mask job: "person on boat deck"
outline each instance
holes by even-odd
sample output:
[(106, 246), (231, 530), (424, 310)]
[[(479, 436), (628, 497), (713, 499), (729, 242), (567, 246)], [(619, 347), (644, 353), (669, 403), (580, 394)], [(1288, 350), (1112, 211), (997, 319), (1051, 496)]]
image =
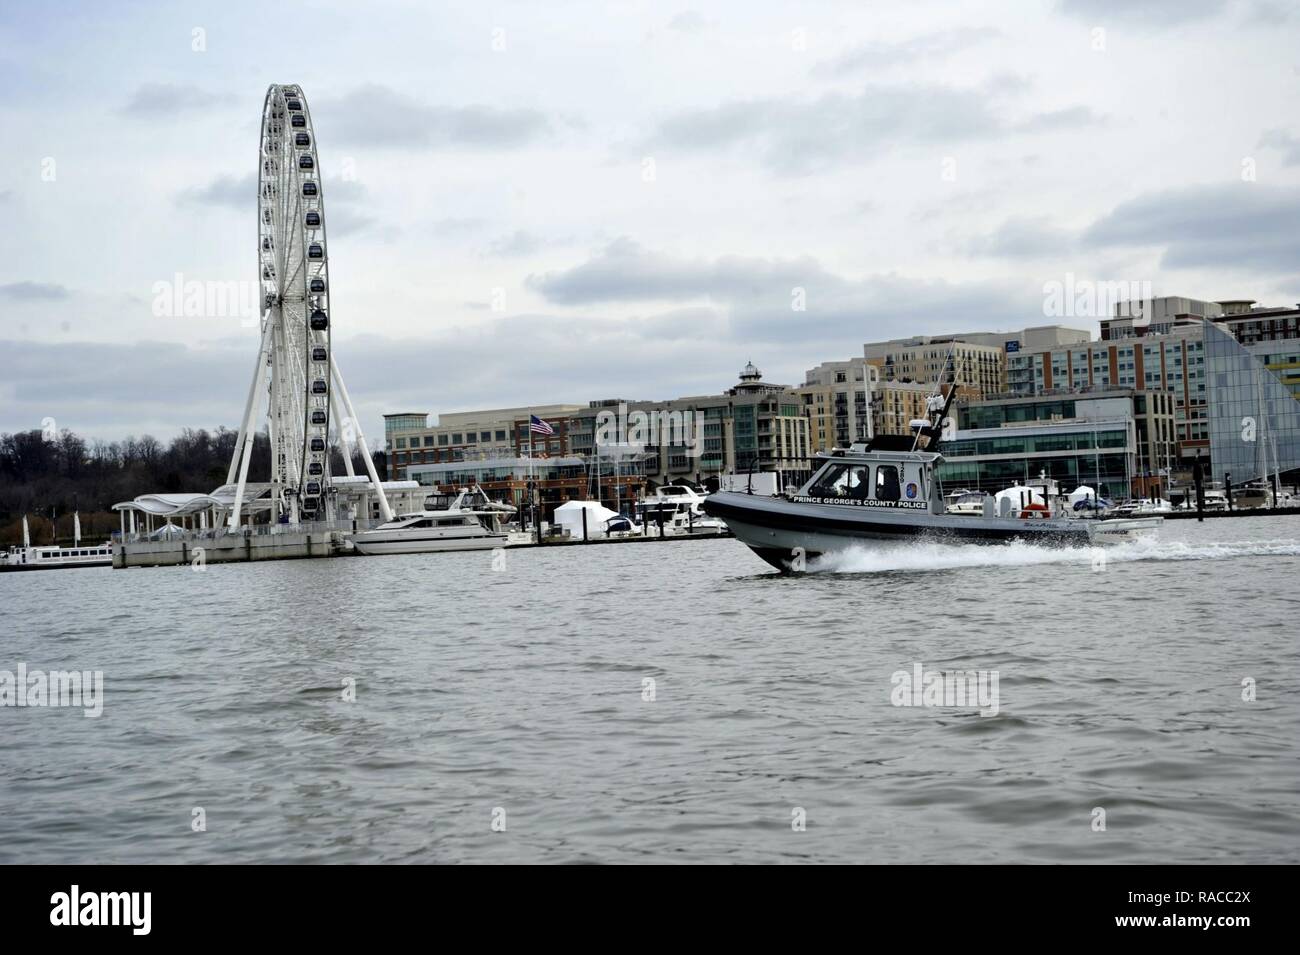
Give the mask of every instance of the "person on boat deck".
[(869, 469), (865, 467), (856, 467), (851, 470), (849, 485), (849, 496), (860, 500), (869, 497)]

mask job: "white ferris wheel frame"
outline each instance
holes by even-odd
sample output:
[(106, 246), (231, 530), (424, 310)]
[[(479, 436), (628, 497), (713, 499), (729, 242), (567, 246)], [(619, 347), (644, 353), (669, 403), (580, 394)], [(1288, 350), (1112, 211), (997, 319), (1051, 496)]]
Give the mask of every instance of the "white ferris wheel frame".
[(352, 442), (359, 448), (385, 520), (393, 515), (332, 351), (328, 250), (322, 178), (315, 131), (305, 97), (297, 84), (271, 84), (264, 100), (258, 162), (258, 273), (262, 294), (261, 337), (256, 365), (226, 483), (238, 483), (228, 527), (239, 527), (257, 415), (265, 396), (271, 453), (272, 521), (292, 524), (334, 516), (337, 501), (330, 474), (331, 422), (342, 447), (347, 474), (353, 477)]

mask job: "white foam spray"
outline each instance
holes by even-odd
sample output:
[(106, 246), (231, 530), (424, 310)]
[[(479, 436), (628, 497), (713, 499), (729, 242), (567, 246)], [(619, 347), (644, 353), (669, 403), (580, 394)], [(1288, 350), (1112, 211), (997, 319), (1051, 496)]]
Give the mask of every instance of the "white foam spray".
[[(1056, 565), (1091, 565), (1097, 547), (1048, 547), (1018, 542), (1003, 545), (957, 545), (934, 543), (917, 543), (876, 548), (855, 546), (845, 551), (826, 555), (808, 563), (811, 572), (862, 573), (939, 570), (987, 567), (1010, 567)], [(1300, 557), (1300, 540), (1189, 543), (1178, 541), (1157, 541), (1148, 539), (1125, 542), (1104, 546), (1106, 562), (1217, 560), (1247, 557)]]

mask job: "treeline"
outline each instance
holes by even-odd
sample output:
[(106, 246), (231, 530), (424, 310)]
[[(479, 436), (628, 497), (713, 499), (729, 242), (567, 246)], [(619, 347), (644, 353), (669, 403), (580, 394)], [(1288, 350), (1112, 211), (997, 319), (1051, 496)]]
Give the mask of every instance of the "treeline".
[[(50, 522), (52, 513), (56, 519), (53, 537), (71, 541), (73, 510), (80, 510), (83, 540), (99, 540), (120, 525), (111, 505), (148, 493), (210, 492), (225, 482), (238, 433), (221, 426), (214, 431), (186, 429), (166, 445), (150, 435), (113, 442), (88, 441), (68, 430), (50, 436), (39, 430), (0, 435), (0, 544), (21, 543), (21, 518), (28, 514), (33, 543), (50, 543), (52, 533)], [(248, 481), (268, 481), (270, 473), (270, 447), (265, 432), (255, 434)], [(342, 454), (334, 450), (333, 473), (344, 473)], [(354, 464), (358, 473), (366, 473), (358, 459)], [(375, 458), (382, 475), (381, 454)]]

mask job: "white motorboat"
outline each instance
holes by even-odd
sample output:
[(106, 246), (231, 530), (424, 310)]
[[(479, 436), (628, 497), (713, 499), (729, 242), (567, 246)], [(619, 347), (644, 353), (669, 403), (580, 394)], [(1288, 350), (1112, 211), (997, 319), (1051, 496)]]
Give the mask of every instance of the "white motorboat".
[(984, 515), (986, 493), (979, 491), (973, 491), (966, 489), (960, 489), (944, 494), (944, 512), (956, 515)]
[(56, 546), (38, 546), (12, 547), (0, 557), (0, 571), (17, 571), (72, 568), (79, 567), (112, 566), (113, 543), (106, 542), (95, 546), (82, 545), (68, 548)]
[(1276, 488), (1272, 480), (1261, 479), (1234, 488), (1232, 494), (1234, 506), (1241, 509), (1251, 509), (1277, 507), (1288, 507), (1293, 505), (1292, 495), (1284, 490)]
[(56, 545), (32, 546), (29, 524), (25, 515), (22, 520), (23, 538), (22, 546), (15, 546), (0, 554), (0, 571), (20, 571), (102, 566), (112, 566), (113, 544), (110, 540), (98, 545), (83, 545), (80, 541), (80, 524), (79, 514), (74, 516), (74, 546), (67, 548)]
[(705, 535), (726, 533), (726, 525), (719, 519), (708, 515), (703, 508), (708, 496), (686, 484), (667, 484), (657, 488), (656, 492), (636, 505), (641, 526), (647, 534), (656, 534), (661, 523), (665, 534), (674, 535)]
[(352, 541), (357, 551), (364, 555), (382, 555), (492, 549), (507, 546), (510, 537), (501, 522), (516, 511), (512, 506), (491, 500), (476, 486), (450, 494), (435, 494), (426, 498), (424, 510), (396, 516), (372, 529), (354, 535)]

